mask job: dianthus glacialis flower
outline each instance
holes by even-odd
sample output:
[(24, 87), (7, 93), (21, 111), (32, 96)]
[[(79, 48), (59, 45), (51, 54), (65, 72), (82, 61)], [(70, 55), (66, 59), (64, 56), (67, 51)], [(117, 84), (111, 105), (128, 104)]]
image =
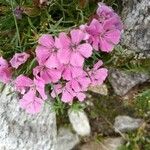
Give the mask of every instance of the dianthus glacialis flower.
[(104, 24), (101, 24), (97, 19), (93, 19), (89, 26), (86, 27), (86, 31), (91, 35), (90, 40), (91, 43), (92, 41), (92, 44), (95, 50), (99, 50), (100, 49), (102, 51), (107, 52), (111, 52), (116, 44), (118, 44), (120, 40), (121, 34), (120, 30), (116, 29), (111, 23), (112, 22), (108, 21), (104, 22)]
[[(86, 60), (89, 58), (91, 61), (93, 57), (91, 57), (94, 50), (99, 50), (105, 52), (111, 52), (116, 44), (120, 41), (121, 34), (123, 26), (119, 16), (115, 13), (111, 7), (109, 7), (102, 3), (99, 3), (99, 7), (92, 21), (84, 25), (81, 25), (79, 29), (73, 29), (67, 34), (62, 32), (57, 36), (53, 36), (49, 34), (44, 34), (40, 37), (38, 41), (38, 45), (35, 50), (36, 54), (36, 59), (38, 64), (33, 70), (33, 80), (23, 75), (18, 76), (14, 82), (15, 87), (17, 91), (21, 93), (22, 97), (19, 102), (21, 107), (31, 114), (35, 114), (40, 111), (44, 102), (47, 98), (45, 91), (45, 84), (52, 84), (51, 96), (55, 99), (58, 95), (64, 103), (71, 103), (76, 99), (81, 102), (85, 100), (86, 96), (85, 92), (87, 91), (89, 86), (101, 85), (105, 80), (108, 75), (108, 71), (106, 68), (102, 67), (103, 63), (100, 59), (94, 66), (90, 66), (90, 69), (86, 65)], [(4, 82), (8, 82), (11, 78), (11, 70), (6, 60), (5, 61), (1, 56), (0, 61), (0, 80)], [(16, 54), (10, 61), (11, 65), (16, 69), (28, 59), (28, 54), (24, 53)], [(40, 1), (38, 2), (42, 3), (45, 1)]]
[(61, 63), (66, 64), (70, 63), (72, 66), (81, 67), (83, 66), (84, 60), (85, 58), (89, 58), (92, 54), (92, 50), (93, 50), (92, 46), (84, 41), (87, 40), (87, 33), (85, 33), (79, 29), (72, 29), (70, 33), (70, 37), (65, 34), (66, 33), (62, 33), (59, 35), (60, 45), (60, 50), (58, 52), (58, 59), (59, 59)]
[(104, 52), (111, 52), (116, 44), (118, 44), (120, 40), (121, 36), (121, 32), (123, 28), (123, 26), (119, 16), (115, 13), (111, 7), (109, 7), (102, 3), (99, 3), (99, 6), (97, 10), (97, 16), (88, 24), (87, 24), (80, 26), (80, 29), (88, 33), (90, 37), (88, 41), (92, 44), (93, 48), (97, 51), (100, 50)]
[(20, 53), (16, 53), (10, 61), (10, 63), (12, 67), (17, 69), (20, 65), (24, 64), (30, 56), (30, 55), (24, 52)]
[(54, 99), (57, 95), (62, 94), (61, 98), (61, 102), (62, 101), (66, 103), (72, 103), (74, 99), (75, 98), (76, 98), (80, 101), (83, 102), (86, 97), (85, 92), (86, 92), (88, 87), (90, 83), (90, 79), (86, 77), (78, 77), (80, 78), (73, 79), (65, 84), (65, 86), (64, 86), (60, 84), (58, 84), (54, 85), (53, 91), (52, 91), (51, 95)]
[(0, 57), (0, 81), (4, 83), (7, 83), (11, 81), (12, 77), (12, 71), (10, 70), (12, 70), (7, 61), (2, 57)]
[(61, 71), (62, 73), (61, 68), (59, 69), (52, 68), (50, 69), (45, 66), (39, 65), (41, 66), (38, 66), (33, 69), (33, 73), (35, 77), (39, 77), (43, 79), (45, 82), (45, 84), (51, 83), (55, 83), (59, 81), (61, 77)]
[(105, 80), (108, 75), (108, 70), (105, 68), (101, 68), (101, 67), (103, 63), (101, 60), (97, 62), (94, 66), (89, 72), (88, 74), (89, 74), (91, 81), (91, 85), (93, 86), (97, 85), (101, 85)]
[(62, 94), (61, 99), (62, 101), (66, 103), (70, 103), (72, 102), (74, 98), (78, 98), (79, 101), (84, 101), (85, 97), (86, 97), (85, 92), (86, 90), (87, 92), (87, 89), (91, 82), (89, 78), (85, 72), (80, 76), (75, 78), (74, 78), (71, 80), (65, 83), (67, 84), (63, 85), (59, 84), (54, 85), (53, 90), (51, 94), (51, 95), (54, 99), (57, 95)]
[(22, 94), (23, 94), (23, 96), (19, 102), (20, 103), (20, 107), (26, 110), (26, 112), (31, 113), (29, 114), (34, 114), (39, 112), (41, 109), (42, 105), (47, 98), (47, 95), (45, 93), (45, 83), (43, 79), (39, 78), (34, 78), (34, 80), (32, 80), (29, 78), (23, 75), (19, 75), (21, 76), (18, 76), (14, 82), (14, 83), (16, 90)]
[(49, 34), (45, 34), (43, 35), (39, 38), (38, 43), (39, 44), (36, 49), (36, 56), (37, 60), (39, 63), (39, 65), (44, 65), (49, 68), (56, 68), (60, 66), (59, 59), (58, 60), (57, 55), (59, 48), (59, 40), (56, 36), (55, 39)]
[(117, 13), (115, 13), (113, 9), (111, 7), (107, 6), (103, 3), (98, 3), (98, 7), (99, 6), (96, 13), (97, 13), (98, 17), (96, 18), (100, 21), (98, 22), (104, 23), (104, 22), (109, 20), (110, 22), (111, 20), (111, 24), (115, 26), (116, 28), (117, 29), (121, 31), (123, 29), (123, 25), (120, 18)]

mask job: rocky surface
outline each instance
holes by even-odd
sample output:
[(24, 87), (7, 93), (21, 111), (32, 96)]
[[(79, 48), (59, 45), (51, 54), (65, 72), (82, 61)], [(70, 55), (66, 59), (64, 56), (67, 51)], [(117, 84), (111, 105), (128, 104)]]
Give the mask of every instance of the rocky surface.
[(126, 116), (117, 116), (115, 119), (114, 128), (117, 133), (118, 131), (121, 132), (125, 132), (134, 130), (140, 127), (143, 121), (140, 119), (130, 118), (132, 117)]
[(150, 54), (150, 1), (148, 0), (123, 0), (123, 5), (122, 18), (124, 25), (125, 30), (122, 38), (122, 45), (124, 45), (130, 50), (131, 50), (142, 53)]
[(118, 150), (118, 149), (123, 143), (123, 139), (119, 137), (120, 138), (108, 138), (101, 142), (93, 142), (95, 141), (86, 144), (81, 147), (80, 150)]
[(145, 82), (150, 78), (149, 75), (140, 73), (126, 73), (126, 72), (114, 69), (112, 69), (111, 71), (110, 69), (109, 76), (109, 80), (114, 90), (117, 95), (122, 96), (126, 94), (130, 89), (137, 85)]
[(88, 90), (98, 94), (105, 95), (105, 97), (108, 93), (107, 85), (105, 84), (101, 84), (103, 85), (91, 86), (90, 86)]
[(76, 145), (79, 143), (79, 138), (77, 134), (72, 133), (70, 129), (64, 128), (60, 128), (58, 132), (57, 142), (56, 143), (55, 150), (71, 150)]
[[(56, 141), (56, 122), (55, 113), (51, 111), (51, 106), (49, 105), (44, 106), (42, 110), (39, 114), (33, 116), (26, 113), (21, 109), (19, 108), (18, 103), (18, 97), (13, 93), (13, 90), (11, 86), (7, 85), (3, 89), (0, 95), (0, 150), (55, 150), (54, 146)], [(2, 89), (2, 85), (1, 87), (0, 89)]]
[(89, 121), (87, 117), (87, 116), (84, 111), (72, 111), (71, 108), (68, 112), (69, 119), (71, 123), (73, 128), (77, 133), (78, 134), (81, 136), (86, 136), (90, 135), (91, 131), (90, 124), (89, 126)]

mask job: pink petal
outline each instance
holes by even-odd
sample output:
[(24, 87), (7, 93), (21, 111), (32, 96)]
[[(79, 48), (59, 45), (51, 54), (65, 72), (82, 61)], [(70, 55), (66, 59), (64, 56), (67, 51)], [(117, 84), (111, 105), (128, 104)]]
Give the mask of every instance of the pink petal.
[(101, 23), (96, 19), (93, 19), (89, 26), (86, 28), (88, 29), (86, 29), (89, 34), (94, 36), (98, 35), (103, 32), (103, 27)]
[(71, 29), (70, 36), (71, 34), (71, 39), (73, 44), (79, 44), (83, 39), (84, 41), (85, 36), (86, 36), (84, 32), (79, 29), (73, 29), (72, 31)]
[(60, 63), (64, 64), (68, 64), (70, 60), (71, 53), (70, 49), (60, 49), (57, 54), (57, 58), (59, 59)]
[(66, 103), (72, 102), (74, 97), (66, 90), (65, 89), (62, 93), (62, 95), (61, 100)]
[(92, 54), (92, 49), (93, 49), (91, 45), (87, 43), (85, 43), (80, 45), (77, 47), (77, 48), (81, 55), (87, 58), (89, 58)]
[(92, 45), (94, 50), (98, 51), (99, 49), (99, 40), (98, 36), (93, 38), (92, 37), (92, 42), (93, 40)]
[(107, 19), (104, 23), (104, 30), (105, 30), (108, 31), (106, 30), (116, 29), (120, 31), (123, 29), (123, 24), (120, 18), (117, 14), (114, 14), (111, 18)]
[(94, 64), (94, 70), (96, 70), (102, 66), (103, 64), (102, 60), (99, 60), (98, 62)]
[(16, 53), (10, 61), (10, 63), (12, 67), (17, 69), (19, 66), (26, 62), (30, 55), (24, 52), (22, 53)]
[(104, 38), (100, 38), (100, 47), (101, 51), (107, 52), (111, 52), (113, 50), (114, 46), (113, 44), (108, 41)]
[(51, 69), (52, 68), (56, 68), (60, 66), (58, 65), (60, 65), (58, 60), (57, 55), (56, 53), (52, 53), (50, 57), (49, 57), (45, 63), (45, 66)]
[(105, 38), (108, 42), (109, 41), (114, 44), (118, 44), (120, 40), (121, 36), (121, 32), (118, 30), (111, 30), (105, 33)]
[(23, 75), (18, 76), (15, 80), (14, 83), (14, 84), (17, 89), (28, 87), (31, 87), (33, 85), (33, 81), (29, 78)]
[(11, 68), (3, 67), (0, 66), (0, 81), (4, 83), (5, 83), (5, 84), (10, 82), (12, 78), (12, 75)]
[(58, 85), (54, 85), (53, 88), (52, 93), (51, 91), (51, 96), (54, 98), (60, 94), (61, 92), (62, 94), (62, 85), (60, 84), (56, 84)]
[(36, 56), (37, 60), (40, 65), (43, 65), (51, 54), (51, 50), (43, 46), (37, 46), (36, 49)]
[[(54, 83), (58, 82), (59, 81), (61, 77), (62, 71), (57, 69), (47, 69), (46, 71), (48, 75), (51, 79), (51, 82)], [(44, 78), (44, 75), (43, 76)]]
[(63, 32), (59, 34), (59, 38), (61, 45), (62, 46), (58, 48), (64, 49), (68, 48), (67, 49), (70, 47), (71, 41), (69, 37), (68, 37), (66, 33)]
[(69, 82), (71, 82), (71, 86), (74, 91), (77, 92), (81, 91), (81, 88), (78, 82), (79, 81), (73, 80), (71, 81)]
[(85, 100), (86, 96), (84, 93), (78, 92), (80, 93), (77, 93), (76, 97), (80, 100), (78, 101), (82, 101), (81, 102)]
[(45, 100), (47, 99), (47, 95), (45, 93), (45, 81), (41, 78), (37, 77), (39, 78), (34, 78), (34, 84), (36, 85), (36, 89), (39, 93), (44, 101)]
[(94, 77), (97, 79), (105, 80), (108, 74), (108, 70), (105, 68), (100, 68), (102, 69), (98, 69), (98, 70), (94, 72)]
[(75, 52), (74, 52), (71, 54), (70, 63), (73, 67), (74, 66), (78, 67), (82, 67), (84, 62), (84, 58), (79, 54), (81, 53)]
[(35, 90), (31, 89), (30, 89), (28, 93), (26, 93), (20, 101), (19, 104), (20, 102), (20, 107), (26, 110), (26, 112), (31, 113), (29, 114), (34, 114), (39, 112), (41, 109), (41, 105), (42, 107), (43, 101), (41, 99), (36, 97), (35, 94)]
[(72, 78), (76, 78), (77, 77), (82, 76), (84, 71), (83, 70), (81, 67), (71, 67), (72, 77)]
[(84, 77), (80, 77), (76, 80), (79, 82), (81, 86), (82, 91), (87, 91), (88, 86), (90, 85), (91, 81), (88, 77), (82, 76)]
[(71, 67), (70, 66), (66, 66), (63, 71), (62, 75), (63, 79), (67, 80), (71, 80), (72, 78), (72, 74)]
[(52, 36), (48, 34), (44, 34), (39, 38), (38, 42), (39, 44), (48, 48), (52, 48), (54, 44), (54, 40)]
[(7, 60), (5, 60), (1, 55), (0, 60), (0, 67), (3, 66), (8, 67), (8, 63)]

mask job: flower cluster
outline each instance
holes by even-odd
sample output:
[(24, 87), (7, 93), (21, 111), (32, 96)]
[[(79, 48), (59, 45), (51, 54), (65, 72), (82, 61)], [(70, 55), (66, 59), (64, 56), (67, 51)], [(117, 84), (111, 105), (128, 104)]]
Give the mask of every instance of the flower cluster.
[[(95, 50), (96, 51), (111, 52), (116, 44), (118, 44), (121, 36), (122, 24), (118, 15), (109, 7), (102, 3), (100, 3), (95, 16), (92, 21), (84, 25), (82, 25), (77, 29), (73, 29), (67, 34), (63, 32), (58, 35), (54, 37), (49, 34), (44, 34), (39, 38), (37, 47), (35, 51), (36, 55), (37, 65), (33, 70), (33, 79), (23, 75), (19, 75), (13, 82), (15, 86), (16, 91), (20, 92), (22, 96), (20, 102), (20, 106), (24, 109), (29, 113), (34, 114), (39, 112), (43, 103), (47, 98), (45, 90), (45, 86), (50, 83), (51, 87), (50, 94), (53, 98), (60, 96), (62, 101), (66, 103), (72, 103), (76, 99), (82, 102), (86, 97), (85, 93), (90, 85), (99, 85), (103, 83), (106, 78), (108, 73), (107, 69), (102, 67), (103, 63), (100, 59), (92, 68), (85, 65), (85, 60), (91, 57)], [(26, 62), (30, 55), (24, 52), (22, 53), (16, 53), (10, 61), (9, 63), (1, 57), (0, 60), (0, 80), (5, 83), (12, 81), (12, 72), (13, 68), (17, 69), (20, 65)]]

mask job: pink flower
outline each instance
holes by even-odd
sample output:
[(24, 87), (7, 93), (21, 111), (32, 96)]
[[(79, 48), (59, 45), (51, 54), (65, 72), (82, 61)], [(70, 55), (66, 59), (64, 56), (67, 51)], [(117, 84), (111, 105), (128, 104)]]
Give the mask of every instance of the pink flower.
[(6, 83), (10, 82), (11, 78), (12, 78), (12, 74), (11, 69), (9, 66), (8, 62), (4, 59), (1, 57), (0, 58), (0, 81), (4, 83)]
[(120, 30), (116, 29), (115, 29), (113, 25), (112, 26), (110, 21), (103, 22), (105, 23), (103, 24), (101, 24), (98, 20), (94, 19), (93, 19), (89, 26), (86, 28), (87, 32), (91, 35), (90, 40), (91, 43), (92, 41), (92, 44), (95, 50), (98, 50), (100, 48), (101, 51), (107, 52), (111, 52), (113, 49), (115, 45), (119, 43), (121, 37), (121, 33)]
[(24, 52), (22, 53), (16, 53), (10, 61), (10, 63), (12, 67), (17, 69), (20, 65), (26, 62), (30, 55)]
[(60, 85), (62, 84), (58, 84), (54, 85), (53, 91), (52, 91), (51, 95), (54, 99), (57, 95), (62, 94), (61, 99), (63, 102), (68, 103), (72, 102), (75, 97), (78, 98), (79, 101), (83, 101), (85, 99), (86, 95), (85, 96), (85, 91), (87, 91), (87, 89), (91, 82), (89, 78), (87, 76), (85, 72), (82, 76), (75, 78), (69, 81), (65, 84), (65, 86)]
[(40, 37), (38, 42), (39, 44), (36, 49), (36, 54), (37, 60), (39, 64), (40, 65), (44, 65), (49, 68), (56, 68), (60, 66), (59, 59), (58, 60), (57, 55), (59, 48), (59, 40), (56, 36), (55, 39), (55, 41), (52, 36), (48, 34), (45, 34)]
[(70, 36), (72, 37), (68, 37), (65, 33), (61, 33), (59, 36), (60, 44), (60, 50), (58, 52), (58, 58), (62, 64), (66, 64), (70, 63), (72, 66), (81, 67), (82, 67), (84, 62), (84, 58), (89, 58), (92, 54), (92, 48), (90, 44), (89, 43), (85, 43), (85, 40), (87, 40), (87, 33), (85, 33), (82, 31), (78, 29), (74, 29), (70, 32)]
[(41, 78), (45, 81), (45, 84), (51, 83), (55, 83), (59, 81), (61, 77), (62, 72), (61, 69), (57, 69), (53, 68), (50, 69), (45, 66), (38, 66), (34, 68), (33, 71), (34, 76), (37, 77), (37, 76)]
[(47, 98), (47, 96), (46, 96), (44, 88), (45, 88), (45, 83), (43, 79), (38, 77), (34, 78), (34, 80), (32, 80), (29, 78), (23, 75), (19, 75), (21, 76), (18, 76), (14, 82), (14, 83), (16, 90), (22, 94), (26, 93), (28, 90), (28, 89), (32, 88), (36, 90), (40, 95), (42, 98), (42, 99), (46, 100)]
[(96, 18), (100, 21), (98, 22), (104, 23), (105, 21), (112, 20), (110, 21), (112, 26), (113, 25), (114, 25), (116, 29), (117, 29), (121, 31), (123, 29), (123, 25), (120, 18), (114, 11), (111, 7), (107, 6), (103, 3), (98, 3), (98, 7), (99, 6), (97, 10), (97, 12), (98, 18)]
[(42, 99), (37, 97), (36, 95), (36, 91), (35, 90), (31, 88), (22, 98), (19, 103), (21, 108), (25, 109), (27, 113), (34, 114), (39, 113), (41, 109), (43, 102), (43, 100)]
[(108, 75), (108, 70), (105, 68), (99, 68), (102, 66), (103, 62), (101, 60), (99, 61), (94, 65), (93, 69), (92, 69), (89, 71), (89, 75), (91, 80), (91, 85), (95, 86), (96, 85), (101, 85), (105, 80)]
[[(43, 103), (44, 102), (42, 101), (47, 99), (47, 95), (45, 93), (45, 83), (43, 79), (39, 78), (34, 78), (34, 80), (32, 80), (29, 78), (23, 75), (19, 75), (21, 76), (18, 76), (14, 82), (15, 87), (17, 91), (19, 91), (22, 95), (23, 93), (23, 96), (21, 100), (20, 99), (20, 104), (21, 108), (25, 109), (28, 113), (34, 114), (39, 112), (42, 106)], [(39, 97), (36, 96), (38, 95)]]
[(114, 11), (111, 7), (107, 6), (103, 3), (98, 3), (98, 8), (96, 12), (99, 17), (99, 21), (102, 22), (103, 22), (108, 19), (109, 19), (114, 16)]
[(79, 67), (75, 67), (69, 64), (68, 65), (64, 65), (63, 67), (62, 76), (63, 79), (68, 81), (73, 79), (74, 78), (78, 77), (82, 75), (84, 73), (83, 68)]
[(51, 95), (54, 99), (57, 95), (62, 94), (61, 98), (61, 102), (62, 101), (66, 103), (72, 103), (75, 97), (79, 99), (79, 101), (84, 101), (84, 100), (86, 96), (84, 92), (85, 91), (81, 91), (75, 92), (72, 88), (69, 82), (63, 87), (63, 86), (59, 84), (55, 85), (53, 90), (51, 94)]

